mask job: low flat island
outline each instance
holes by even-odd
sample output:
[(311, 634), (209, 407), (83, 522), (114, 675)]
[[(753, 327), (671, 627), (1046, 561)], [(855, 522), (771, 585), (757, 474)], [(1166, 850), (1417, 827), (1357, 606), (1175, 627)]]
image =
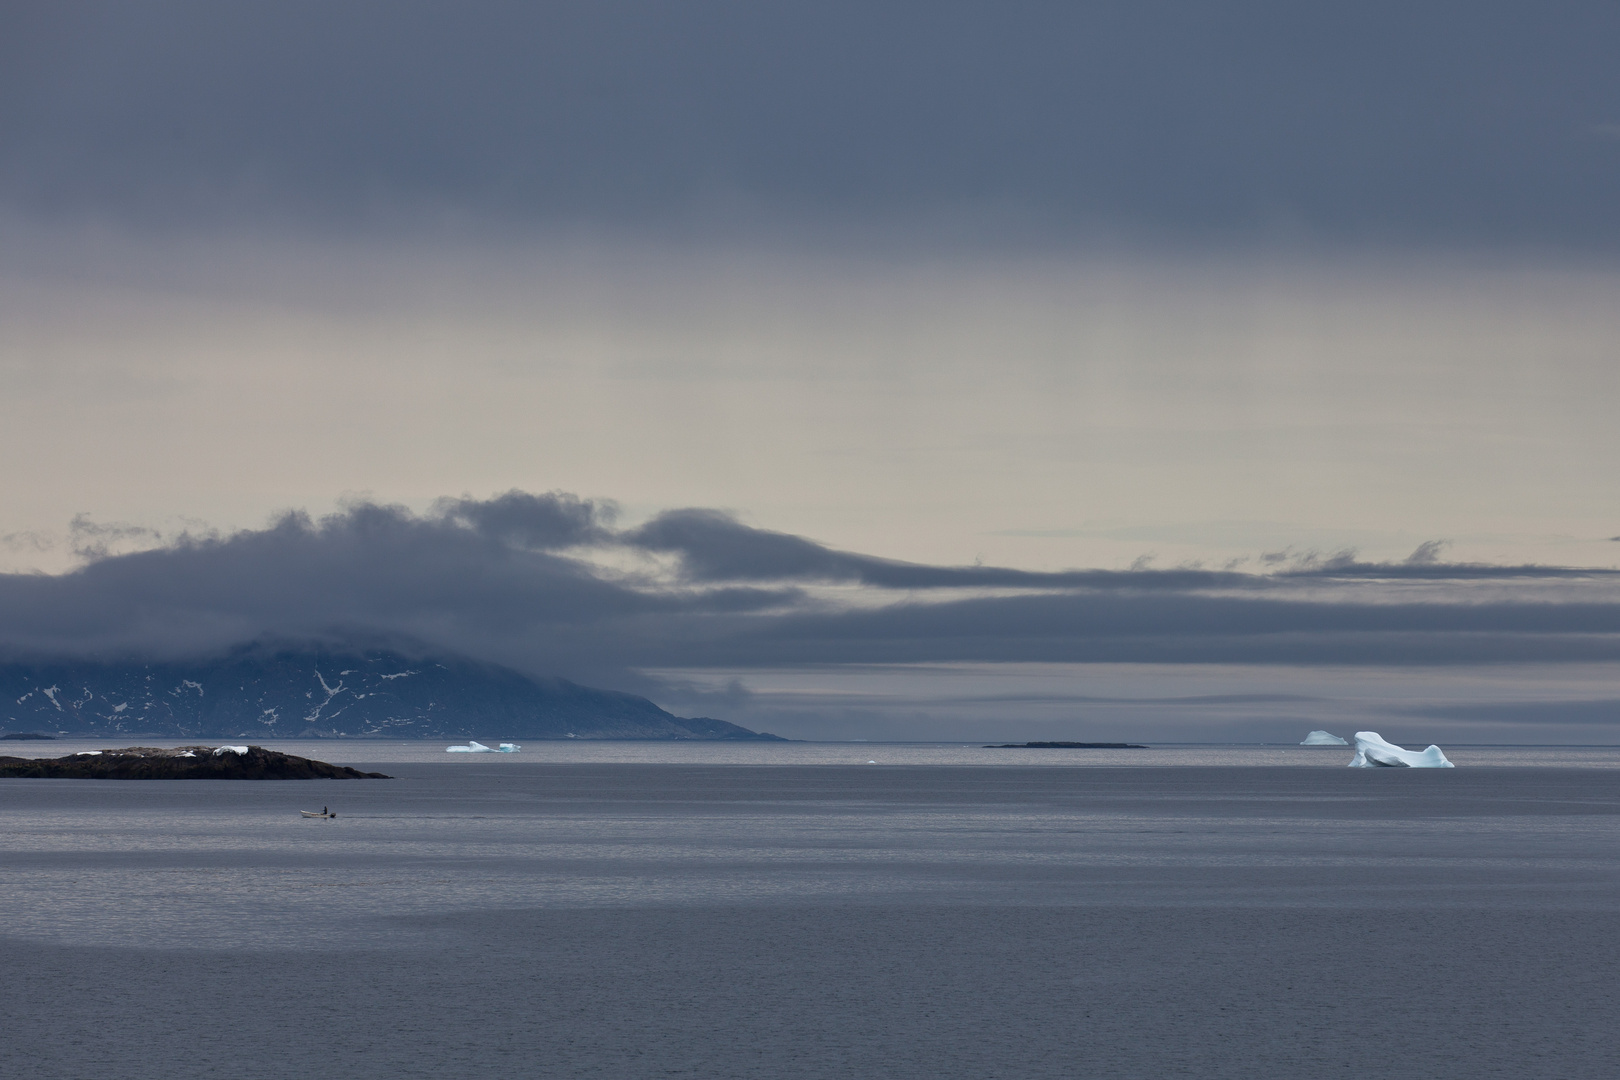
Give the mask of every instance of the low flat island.
[(1045, 742), (1034, 742), (1003, 744), (988, 744), (982, 748), (1030, 748), (1053, 749), (1147, 749), (1148, 746), (1118, 742), (1087, 742), (1047, 741)]
[(0, 778), (137, 779), (215, 779), (244, 780), (389, 778), (386, 774), (361, 772), (355, 769), (273, 751), (256, 746), (210, 746), (196, 745), (170, 748), (136, 747), (83, 752), (53, 759), (0, 758)]

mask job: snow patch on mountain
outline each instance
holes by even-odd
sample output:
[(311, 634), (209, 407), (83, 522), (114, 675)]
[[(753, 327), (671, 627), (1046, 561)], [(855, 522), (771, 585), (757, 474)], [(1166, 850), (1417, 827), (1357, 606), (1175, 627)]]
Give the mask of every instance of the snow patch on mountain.
[[(586, 687), (558, 679), (535, 679), (511, 670), (466, 659), (412, 660), (385, 650), (338, 650), (254, 645), (202, 661), (163, 663), (101, 663), (79, 660), (26, 664), (0, 664), (0, 703), (0, 725), (18, 730), (37, 725), (84, 734), (244, 740), (321, 737), (466, 738), (476, 732), (520, 738), (748, 739), (769, 738), (717, 719), (682, 719), (635, 695)], [(72, 696), (62, 694), (63, 685), (76, 688)], [(329, 681), (325, 671), (342, 672)]]

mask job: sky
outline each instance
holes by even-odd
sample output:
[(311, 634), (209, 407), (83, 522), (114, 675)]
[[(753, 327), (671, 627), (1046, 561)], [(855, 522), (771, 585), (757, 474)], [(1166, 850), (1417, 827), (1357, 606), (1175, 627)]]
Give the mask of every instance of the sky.
[(23, 3), (0, 5), (0, 650), (19, 655), (185, 655), (264, 635), (373, 634), (648, 694), (664, 706), (808, 738), (1289, 739), (1317, 726), (1371, 726), (1400, 741), (1619, 742), (1620, 424), (1620, 217), (1620, 11), (1611, 4), (951, 3)]

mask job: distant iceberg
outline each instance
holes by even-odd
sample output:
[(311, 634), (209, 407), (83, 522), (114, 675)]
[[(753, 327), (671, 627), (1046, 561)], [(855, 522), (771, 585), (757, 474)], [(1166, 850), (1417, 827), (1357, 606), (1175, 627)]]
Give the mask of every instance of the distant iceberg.
[(1431, 744), (1423, 751), (1409, 751), (1384, 741), (1377, 732), (1358, 732), (1355, 736), (1356, 754), (1349, 767), (1384, 767), (1451, 768), (1455, 767), (1437, 746)]
[(497, 752), (504, 753), (515, 753), (522, 749), (520, 745), (512, 743), (506, 743), (504, 742), (499, 744)]
[(496, 752), (491, 748), (478, 742), (470, 740), (468, 744), (464, 745), (453, 745), (446, 748), (446, 751), (450, 753), (487, 753)]
[(1306, 746), (1345, 746), (1350, 744), (1346, 740), (1323, 730), (1312, 730), (1299, 745)]
[(249, 753), (250, 747), (246, 746), (240, 746), (228, 745), (218, 747), (213, 750), (213, 756), (221, 756), (227, 753), (239, 755), (245, 755)]

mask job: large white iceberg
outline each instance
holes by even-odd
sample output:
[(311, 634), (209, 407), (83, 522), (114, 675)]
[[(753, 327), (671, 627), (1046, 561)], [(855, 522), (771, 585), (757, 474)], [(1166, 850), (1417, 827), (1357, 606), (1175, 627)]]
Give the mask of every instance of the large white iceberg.
[(1349, 745), (1347, 740), (1332, 734), (1324, 730), (1312, 730), (1299, 745), (1306, 746), (1344, 746)]
[(453, 745), (446, 748), (446, 752), (455, 753), (489, 753), (495, 751), (491, 748), (478, 742), (469, 740), (469, 743), (465, 745)]
[(1450, 768), (1455, 767), (1437, 746), (1431, 745), (1422, 751), (1410, 751), (1386, 742), (1377, 732), (1357, 732), (1355, 736), (1356, 754), (1349, 767), (1389, 767)]

